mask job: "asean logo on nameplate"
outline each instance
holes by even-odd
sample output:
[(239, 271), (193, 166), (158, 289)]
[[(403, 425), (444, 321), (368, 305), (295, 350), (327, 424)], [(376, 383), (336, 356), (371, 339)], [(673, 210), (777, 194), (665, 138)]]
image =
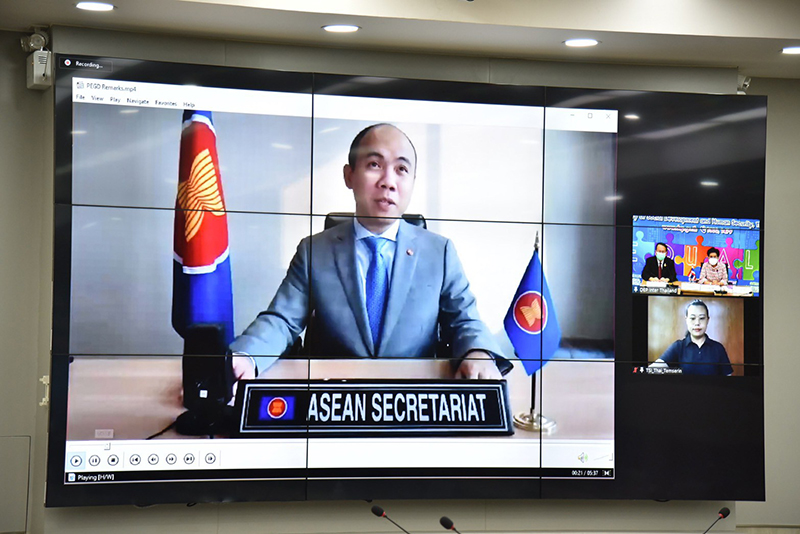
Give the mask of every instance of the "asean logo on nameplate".
[(286, 412), (287, 405), (286, 401), (282, 398), (278, 397), (273, 399), (269, 402), (267, 410), (270, 417), (275, 418), (279, 418), (283, 416)]
[(516, 325), (525, 332), (532, 334), (539, 334), (546, 327), (548, 315), (548, 305), (539, 292), (535, 291), (529, 291), (524, 293), (516, 299), (513, 308), (513, 314)]
[(294, 397), (267, 396), (262, 398), (259, 408), (259, 419), (262, 421), (281, 419), (294, 419), (294, 407), (295, 401)]

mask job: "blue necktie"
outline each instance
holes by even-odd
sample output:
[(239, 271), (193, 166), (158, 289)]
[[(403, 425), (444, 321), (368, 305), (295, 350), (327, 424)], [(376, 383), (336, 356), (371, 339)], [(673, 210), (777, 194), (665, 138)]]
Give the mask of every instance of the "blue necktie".
[(381, 253), (384, 247), (389, 242), (385, 238), (367, 237), (364, 241), (371, 253), (371, 259), (366, 276), (366, 305), (374, 348), (376, 353), (379, 345), (386, 302), (388, 273), (386, 262)]

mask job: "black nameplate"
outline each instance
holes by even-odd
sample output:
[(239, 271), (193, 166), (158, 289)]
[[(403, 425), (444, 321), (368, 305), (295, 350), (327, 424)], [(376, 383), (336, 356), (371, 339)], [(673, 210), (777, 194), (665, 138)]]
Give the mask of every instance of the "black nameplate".
[(361, 380), (254, 380), (240, 382), (236, 406), (240, 408), (239, 437), (356, 437), (381, 435), (406, 436), (479, 435), (509, 435), (514, 433), (510, 420), (505, 380)]

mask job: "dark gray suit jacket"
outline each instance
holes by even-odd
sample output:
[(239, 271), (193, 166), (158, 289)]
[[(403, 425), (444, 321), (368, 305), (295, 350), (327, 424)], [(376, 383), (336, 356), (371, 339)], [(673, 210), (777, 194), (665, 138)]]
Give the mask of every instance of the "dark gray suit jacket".
[(285, 277), (269, 307), (230, 345), (231, 350), (251, 354), (262, 372), (280, 356), (285, 354), (305, 328), (312, 314), (317, 345), (312, 356), (339, 357), (404, 357), (415, 358), (434, 357), (441, 327), (441, 338), (451, 345), (454, 358), (462, 358), (469, 350), (480, 349), (499, 355), (500, 351), (491, 334), (478, 316), (475, 299), (451, 241), (430, 231), (401, 221), (397, 236), (397, 244), (380, 347), (373, 346), (365, 304), (361, 299), (355, 256), (355, 237), (353, 224), (342, 224), (301, 241)]

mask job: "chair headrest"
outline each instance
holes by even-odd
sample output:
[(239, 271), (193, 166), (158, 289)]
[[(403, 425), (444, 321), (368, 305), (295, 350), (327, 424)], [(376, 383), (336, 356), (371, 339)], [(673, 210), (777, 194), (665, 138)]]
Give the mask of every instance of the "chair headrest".
[[(326, 230), (343, 223), (346, 222), (352, 221), (355, 215), (353, 212), (332, 212), (326, 215), (324, 229)], [(427, 225), (424, 217), (420, 214), (405, 214), (401, 217), (410, 224), (427, 229)]]

